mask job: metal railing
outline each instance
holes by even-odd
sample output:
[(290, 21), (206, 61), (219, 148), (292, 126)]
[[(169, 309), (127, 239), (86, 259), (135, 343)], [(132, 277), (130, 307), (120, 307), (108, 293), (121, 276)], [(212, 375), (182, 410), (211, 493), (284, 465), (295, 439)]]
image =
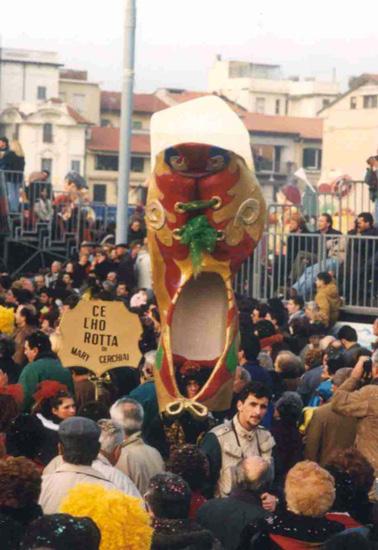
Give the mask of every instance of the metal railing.
[(324, 235), (309, 233), (283, 234), (270, 231), (265, 232), (253, 254), (242, 266), (235, 279), (235, 290), (239, 293), (245, 294), (263, 301), (278, 295), (288, 296), (292, 288), (307, 301), (314, 299), (316, 275), (320, 272), (331, 272), (334, 276), (345, 308), (366, 313), (378, 313), (378, 235)]
[[(333, 192), (314, 193), (308, 201), (308, 193), (299, 207), (276, 204), (269, 205), (266, 230), (252, 257), (243, 264), (235, 280), (236, 290), (264, 300), (279, 294), (285, 294), (292, 286), (308, 300), (314, 296), (314, 282), (318, 271), (333, 271), (346, 307), (378, 311), (378, 237), (346, 234), (353, 226), (357, 214), (363, 211), (374, 212), (374, 204), (370, 201), (368, 185), (361, 181), (343, 183)], [(54, 191), (50, 182), (34, 181), (26, 186), (22, 172), (0, 172), (0, 233), (15, 240), (37, 240), (39, 249), (48, 250), (60, 247), (63, 255), (68, 257), (82, 240), (100, 241), (106, 234), (108, 226), (116, 222), (116, 206), (99, 203), (94, 203), (69, 193)], [(335, 228), (341, 230), (344, 235), (331, 237), (308, 233), (288, 234), (288, 223), (295, 212), (307, 217), (309, 231), (313, 230), (316, 217), (323, 212), (329, 212), (333, 217)]]

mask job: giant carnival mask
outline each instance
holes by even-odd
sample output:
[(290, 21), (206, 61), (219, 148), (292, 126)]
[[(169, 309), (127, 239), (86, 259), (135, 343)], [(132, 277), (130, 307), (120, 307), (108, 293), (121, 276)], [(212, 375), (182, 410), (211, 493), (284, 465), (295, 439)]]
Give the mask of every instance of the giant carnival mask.
[[(244, 260), (251, 255), (261, 236), (265, 221), (266, 209), (261, 190), (253, 172), (248, 134), (238, 116), (219, 98), (211, 97), (193, 101), (181, 106), (168, 109), (154, 115), (151, 128), (152, 148), (158, 151), (149, 184), (146, 212), (149, 250), (151, 257), (154, 290), (160, 311), (162, 329), (155, 371), (155, 378), (160, 411), (172, 416), (179, 416), (185, 409), (198, 417), (205, 416), (208, 409), (215, 411), (228, 409), (231, 400), (233, 380), (238, 358), (238, 315), (231, 281)], [(199, 390), (194, 396), (186, 391), (186, 381), (195, 378)]]

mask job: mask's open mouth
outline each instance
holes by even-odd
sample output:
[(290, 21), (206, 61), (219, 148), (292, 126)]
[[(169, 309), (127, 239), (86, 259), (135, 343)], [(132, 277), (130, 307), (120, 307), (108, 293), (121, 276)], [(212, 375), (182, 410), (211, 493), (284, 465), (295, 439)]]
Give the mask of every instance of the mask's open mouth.
[(182, 393), (186, 394), (185, 382), (191, 376), (180, 373), (183, 365), (192, 362), (197, 366), (196, 371), (193, 375), (200, 385), (199, 391), (211, 374), (212, 370), (225, 348), (228, 310), (227, 289), (222, 277), (218, 273), (202, 272), (195, 278), (191, 278), (183, 287), (174, 306), (170, 333), (176, 379)]

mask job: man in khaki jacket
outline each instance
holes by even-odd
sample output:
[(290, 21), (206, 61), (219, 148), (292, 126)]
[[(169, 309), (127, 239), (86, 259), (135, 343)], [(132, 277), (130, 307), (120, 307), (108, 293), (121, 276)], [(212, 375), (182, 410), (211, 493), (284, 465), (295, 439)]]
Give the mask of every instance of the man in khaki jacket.
[(144, 443), (142, 436), (142, 427), (144, 415), (143, 407), (136, 400), (129, 398), (120, 398), (110, 409), (111, 419), (123, 426), (125, 433), (125, 439), (121, 446), (121, 453), (117, 463), (116, 467), (126, 474), (135, 484), (142, 496), (146, 493), (151, 477), (164, 471), (164, 462), (159, 452), (154, 448)]
[[(370, 359), (368, 356), (361, 356), (352, 371), (351, 377), (344, 382), (335, 394), (332, 400), (332, 408), (334, 412), (358, 419), (355, 444), (357, 448), (369, 461), (374, 469), (376, 478), (378, 478), (378, 366), (378, 350), (376, 350), (371, 359), (372, 363), (371, 382), (360, 389), (360, 382), (364, 375), (364, 363)], [(376, 500), (376, 496), (372, 492), (370, 496)]]
[(214, 428), (206, 434), (201, 444), (201, 449), (208, 456), (210, 467), (210, 479), (215, 496), (220, 497), (229, 496), (232, 486), (232, 469), (245, 458), (253, 456), (260, 456), (269, 462), (272, 466), (272, 450), (275, 443), (273, 438), (269, 431), (259, 425), (267, 411), (270, 399), (270, 391), (261, 382), (250, 382), (241, 390), (237, 404), (238, 411), (231, 421), (227, 420), (222, 424)]

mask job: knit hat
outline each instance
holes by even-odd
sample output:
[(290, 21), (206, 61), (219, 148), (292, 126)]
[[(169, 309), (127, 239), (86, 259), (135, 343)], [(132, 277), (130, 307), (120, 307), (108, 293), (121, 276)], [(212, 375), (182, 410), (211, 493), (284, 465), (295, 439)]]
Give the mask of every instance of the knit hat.
[(300, 205), (301, 203), (301, 195), (299, 190), (296, 186), (291, 184), (286, 184), (288, 185), (283, 186), (280, 190), (284, 195), (288, 201), (295, 205)]

